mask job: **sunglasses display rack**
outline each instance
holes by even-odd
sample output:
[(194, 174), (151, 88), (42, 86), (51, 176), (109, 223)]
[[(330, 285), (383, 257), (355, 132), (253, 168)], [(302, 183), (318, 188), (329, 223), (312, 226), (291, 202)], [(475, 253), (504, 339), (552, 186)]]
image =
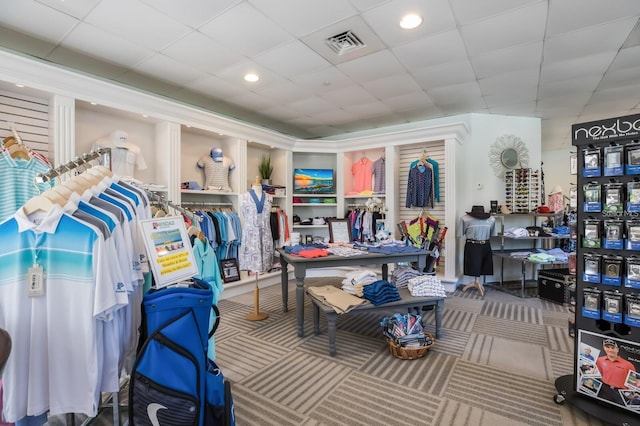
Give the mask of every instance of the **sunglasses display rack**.
[[(564, 376), (556, 379), (556, 386), (561, 392), (561, 383), (570, 382), (570, 391), (581, 396), (580, 400), (596, 399), (600, 410), (608, 411), (606, 421), (617, 425), (622, 417), (631, 415), (634, 420), (630, 424), (640, 424), (640, 412), (632, 402), (629, 394), (640, 391), (639, 373), (640, 366), (640, 293), (640, 202), (636, 202), (636, 195), (640, 195), (640, 114), (572, 125), (572, 143), (577, 149), (577, 219), (575, 223), (576, 233), (576, 283), (574, 371), (570, 378)], [(614, 358), (623, 371), (617, 371), (615, 380), (607, 370), (608, 362), (601, 360), (609, 358), (609, 362)], [(587, 378), (596, 385), (595, 391), (587, 388), (584, 383)], [(585, 348), (590, 350), (591, 358), (584, 356)], [(592, 365), (596, 368), (587, 370)]]
[(540, 174), (539, 170), (534, 170), (530, 168), (521, 168), (509, 170), (505, 172), (505, 204), (512, 213), (529, 213), (537, 208), (540, 195)]

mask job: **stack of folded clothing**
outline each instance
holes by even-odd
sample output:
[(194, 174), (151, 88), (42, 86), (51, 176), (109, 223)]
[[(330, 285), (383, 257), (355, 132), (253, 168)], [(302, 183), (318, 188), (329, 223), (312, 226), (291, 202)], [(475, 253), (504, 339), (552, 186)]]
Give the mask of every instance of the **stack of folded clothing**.
[(415, 277), (410, 279), (407, 286), (409, 291), (412, 296), (435, 297), (446, 297), (446, 292), (439, 278), (433, 275), (422, 275), (424, 276)]
[(422, 273), (415, 269), (411, 267), (407, 266), (399, 266), (394, 269), (391, 275), (391, 281), (395, 283), (396, 287), (401, 288), (407, 287), (408, 282), (412, 278), (417, 277), (422, 275)]
[(363, 293), (362, 287), (365, 285), (370, 284), (378, 280), (377, 275), (375, 272), (368, 270), (359, 270), (355, 271), (349, 272), (345, 275), (345, 278), (342, 282), (342, 290), (355, 295), (362, 297)]
[(369, 301), (375, 306), (400, 300), (401, 298), (395, 285), (387, 280), (380, 280), (363, 287), (363, 297)]

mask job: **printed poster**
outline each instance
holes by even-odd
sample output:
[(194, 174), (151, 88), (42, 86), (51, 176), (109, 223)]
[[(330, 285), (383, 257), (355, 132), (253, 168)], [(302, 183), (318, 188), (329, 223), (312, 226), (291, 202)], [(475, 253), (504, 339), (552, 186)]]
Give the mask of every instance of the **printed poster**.
[(157, 288), (162, 288), (180, 281), (191, 278), (198, 273), (190, 242), (183, 218), (179, 216), (156, 218), (140, 221), (144, 241), (148, 254), (149, 264), (153, 274)]
[(640, 413), (640, 345), (633, 342), (590, 332), (585, 330), (580, 330), (578, 336), (578, 348), (577, 361), (578, 365), (576, 389), (579, 392), (636, 413)]

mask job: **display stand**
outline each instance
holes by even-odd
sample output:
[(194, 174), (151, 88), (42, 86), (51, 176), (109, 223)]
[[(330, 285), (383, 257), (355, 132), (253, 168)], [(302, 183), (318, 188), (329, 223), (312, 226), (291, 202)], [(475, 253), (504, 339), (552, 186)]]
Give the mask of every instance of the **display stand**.
[(590, 416), (597, 418), (607, 424), (625, 426), (631, 426), (637, 424), (638, 420), (637, 416), (630, 413), (627, 413), (609, 405), (585, 396), (575, 391), (573, 385), (575, 381), (574, 375), (565, 375), (557, 378), (555, 382), (555, 387), (559, 393), (554, 396), (554, 401), (558, 404), (562, 405), (566, 402), (574, 406)]
[(254, 299), (254, 312), (247, 314), (246, 319), (250, 321), (259, 321), (264, 320), (268, 318), (268, 313), (264, 312), (260, 312), (259, 307), (259, 292), (258, 277), (258, 273), (255, 274), (256, 280), (255, 278)]

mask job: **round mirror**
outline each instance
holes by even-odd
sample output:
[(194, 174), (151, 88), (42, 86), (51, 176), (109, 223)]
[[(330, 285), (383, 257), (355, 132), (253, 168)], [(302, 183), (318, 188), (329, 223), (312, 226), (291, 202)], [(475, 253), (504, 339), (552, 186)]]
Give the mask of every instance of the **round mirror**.
[(513, 148), (507, 148), (502, 151), (501, 156), (501, 161), (504, 167), (508, 169), (512, 169), (516, 167), (519, 163), (518, 156), (518, 152)]

